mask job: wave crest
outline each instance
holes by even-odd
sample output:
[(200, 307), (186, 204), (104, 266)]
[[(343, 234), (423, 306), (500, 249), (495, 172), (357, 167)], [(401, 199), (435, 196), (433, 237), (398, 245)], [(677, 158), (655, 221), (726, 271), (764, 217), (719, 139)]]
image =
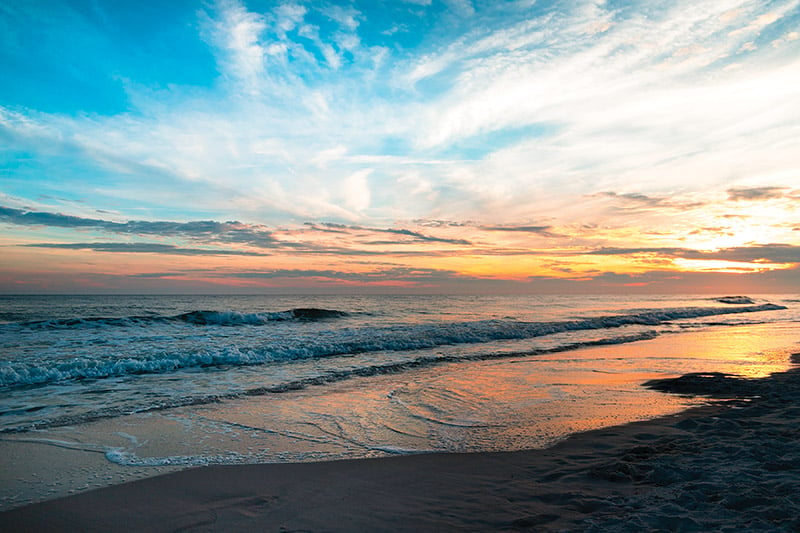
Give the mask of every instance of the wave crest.
[(202, 310), (191, 311), (174, 316), (158, 316), (96, 317), (53, 319), (48, 320), (10, 323), (2, 326), (22, 327), (29, 329), (84, 329), (110, 327), (145, 327), (151, 324), (160, 324), (172, 322), (179, 322), (198, 325), (235, 326), (257, 326), (275, 322), (294, 320), (308, 321), (325, 320), (346, 317), (351, 314), (344, 311), (319, 308), (296, 308), (283, 311), (256, 313), (243, 313), (236, 311), (224, 311)]
[[(511, 320), (488, 320), (458, 323), (423, 324), (404, 327), (368, 327), (357, 329), (346, 329), (308, 336), (299, 335), (291, 342), (268, 343), (260, 347), (242, 350), (234, 345), (215, 352), (206, 351), (171, 353), (138, 358), (104, 359), (74, 358), (49, 366), (28, 363), (14, 362), (0, 364), (0, 386), (35, 385), (68, 380), (95, 379), (128, 375), (162, 373), (191, 368), (258, 365), (276, 361), (317, 358), (368, 352), (417, 350), (457, 344), (476, 344), (501, 340), (517, 340), (573, 331), (606, 329), (637, 325), (654, 326), (674, 320), (728, 314), (779, 310), (787, 308), (774, 304), (763, 304), (758, 306), (714, 308), (691, 308), (656, 310), (635, 314), (600, 317), (560, 322), (522, 322)], [(202, 320), (206, 323), (238, 325), (265, 319), (259, 314), (197, 312), (188, 320)], [(310, 319), (329, 317), (316, 315), (339, 311), (312, 310)], [(291, 318), (302, 319), (306, 309), (295, 315), (295, 310), (287, 312)]]

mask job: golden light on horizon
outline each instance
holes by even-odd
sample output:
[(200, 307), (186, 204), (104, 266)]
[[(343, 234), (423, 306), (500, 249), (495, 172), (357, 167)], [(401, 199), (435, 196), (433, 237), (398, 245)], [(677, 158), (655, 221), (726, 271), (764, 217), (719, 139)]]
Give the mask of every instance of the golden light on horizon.
[(702, 272), (735, 273), (742, 273), (742, 274), (786, 269), (795, 267), (797, 265), (792, 263), (787, 264), (783, 263), (756, 263), (721, 260), (714, 260), (692, 259), (677, 258), (673, 260), (676, 266), (685, 271)]

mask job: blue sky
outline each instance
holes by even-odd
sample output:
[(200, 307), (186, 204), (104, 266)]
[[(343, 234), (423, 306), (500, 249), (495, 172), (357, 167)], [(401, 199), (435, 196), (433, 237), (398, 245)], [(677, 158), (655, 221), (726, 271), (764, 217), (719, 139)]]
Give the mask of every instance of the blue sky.
[[(260, 257), (250, 241), (236, 243), (229, 234), (185, 235), (119, 231), (127, 222), (236, 222), (277, 236), (287, 246), (267, 262), (229, 269), (231, 278), (253, 279), (253, 271), (288, 272), (298, 262), (297, 249), (313, 254), (320, 271), (371, 273), (416, 267), (469, 279), (598, 279), (609, 274), (641, 276), (675, 270), (766, 274), (757, 264), (775, 264), (775, 270), (796, 268), (785, 256), (752, 258), (750, 265), (697, 263), (675, 249), (712, 253), (767, 245), (798, 246), (797, 206), (800, 189), (800, 1), (526, 1), (426, 0), (353, 2), (213, 1), (130, 2), (32, 1), (0, 3), (0, 206), (10, 210), (0, 225), (3, 246), (14, 250), (5, 280), (46, 290), (22, 273), (57, 256), (71, 265), (106, 262), (115, 273), (122, 254), (142, 253), (154, 261), (149, 272), (143, 262), (138, 280), (176, 266), (158, 263), (202, 247), (238, 257)], [(417, 247), (418, 259), (369, 235), (370, 230), (393, 231)], [(28, 224), (22, 212), (104, 221), (71, 225)], [(611, 250), (652, 250), (647, 257), (596, 253)], [(350, 256), (369, 252), (384, 262), (354, 263)], [(547, 232), (499, 231), (490, 228), (551, 228)], [(522, 268), (503, 266), (527, 252)], [(331, 225), (339, 225), (339, 241), (329, 241)]]

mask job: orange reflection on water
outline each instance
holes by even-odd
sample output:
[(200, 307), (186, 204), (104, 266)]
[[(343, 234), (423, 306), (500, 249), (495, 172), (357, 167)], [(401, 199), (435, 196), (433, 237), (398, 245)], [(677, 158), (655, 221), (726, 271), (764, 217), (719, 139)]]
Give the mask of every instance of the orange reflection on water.
[(766, 334), (767, 326), (763, 325), (727, 327), (719, 330), (692, 336), (683, 343), (680, 335), (675, 335), (675, 349), (685, 355), (690, 354), (703, 367), (693, 371), (713, 371), (729, 373), (749, 378), (761, 378), (787, 369), (789, 364), (789, 347), (794, 339), (790, 330), (786, 332), (787, 336)]
[(641, 386), (647, 380), (681, 375), (690, 372), (724, 372), (757, 378), (789, 367), (788, 355), (797, 341), (797, 328), (791, 324), (726, 327), (678, 334), (664, 334), (650, 341), (606, 346), (522, 358), (444, 364), (400, 373), (356, 378), (297, 391), (246, 398), (221, 404), (184, 409), (188, 418), (200, 428), (206, 444), (211, 442), (209, 427), (219, 427), (222, 449), (255, 455), (263, 460), (300, 461), (380, 456), (388, 453), (430, 451), (459, 452), (495, 451), (545, 447), (572, 433), (675, 413), (688, 406), (706, 402), (708, 398), (688, 398), (654, 391)]

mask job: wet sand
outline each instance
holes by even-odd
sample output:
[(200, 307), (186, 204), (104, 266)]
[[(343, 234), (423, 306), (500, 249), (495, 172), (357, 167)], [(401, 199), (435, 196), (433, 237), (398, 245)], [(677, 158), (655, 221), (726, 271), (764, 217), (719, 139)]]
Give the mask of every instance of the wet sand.
[(696, 374), (649, 384), (666, 393), (717, 395), (731, 400), (689, 410), (681, 414), (577, 434), (548, 449), (501, 453), (433, 454), (313, 463), (203, 467), (177, 472), (19, 508), (0, 514), (0, 528), (9, 531), (109, 531), (113, 530), (192, 531), (547, 531), (731, 530), (797, 531), (800, 527), (800, 373), (795, 369), (765, 378), (746, 380), (720, 374)]

